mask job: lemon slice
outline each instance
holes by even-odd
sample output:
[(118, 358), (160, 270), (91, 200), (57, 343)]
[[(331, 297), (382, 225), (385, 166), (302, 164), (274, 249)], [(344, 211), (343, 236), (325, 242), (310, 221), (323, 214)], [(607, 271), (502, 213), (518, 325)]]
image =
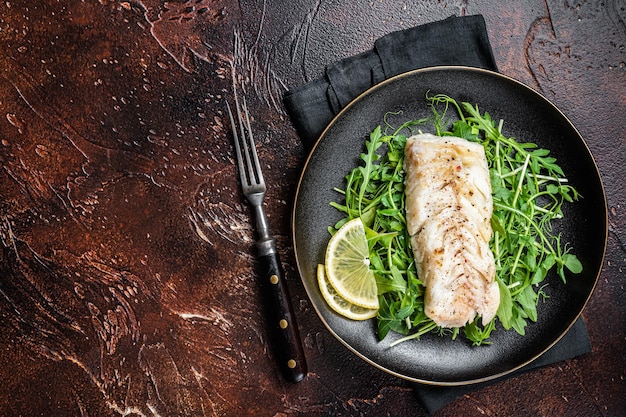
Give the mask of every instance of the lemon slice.
[(369, 309), (379, 309), (375, 276), (373, 272), (369, 267), (369, 251), (364, 226), (360, 218), (356, 218), (345, 223), (331, 238), (326, 249), (325, 263), (326, 277), (339, 296), (352, 304)]
[(366, 320), (375, 317), (378, 311), (377, 309), (371, 309), (358, 306), (347, 301), (338, 294), (326, 278), (325, 265), (319, 264), (317, 268), (317, 278), (321, 293), (324, 299), (333, 310), (347, 318), (355, 320)]

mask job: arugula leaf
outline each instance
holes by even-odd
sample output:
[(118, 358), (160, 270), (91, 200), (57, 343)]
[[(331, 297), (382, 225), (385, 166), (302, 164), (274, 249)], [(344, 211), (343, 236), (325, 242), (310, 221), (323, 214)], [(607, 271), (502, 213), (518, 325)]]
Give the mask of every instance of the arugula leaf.
[(496, 281), (498, 284), (500, 292), (500, 302), (499, 307), (497, 312), (497, 316), (500, 321), (505, 329), (510, 329), (512, 325), (511, 321), (512, 319), (513, 301), (509, 289), (503, 282), (499, 277), (496, 277)]

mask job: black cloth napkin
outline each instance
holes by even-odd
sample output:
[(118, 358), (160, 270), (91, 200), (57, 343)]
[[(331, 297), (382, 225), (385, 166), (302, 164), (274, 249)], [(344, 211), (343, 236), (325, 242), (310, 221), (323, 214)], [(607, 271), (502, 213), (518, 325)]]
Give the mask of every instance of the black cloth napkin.
[(376, 40), (373, 49), (354, 56), (343, 59), (326, 67), (325, 75), (304, 85), (288, 91), (284, 96), (284, 103), (292, 121), (305, 147), (311, 149), (322, 132), (335, 115), (354, 98), (367, 89), (386, 79), (413, 69), (445, 65), (459, 65), (476, 67), (498, 71), (491, 49), (483, 17), (479, 15), (461, 17), (452, 16), (442, 21), (435, 22), (391, 33)]
[[(413, 69), (445, 65), (461, 65), (481, 68), (497, 71), (484, 20), (481, 15), (460, 17), (452, 16), (447, 19), (391, 33), (375, 41), (373, 49), (357, 55), (343, 59), (327, 66), (324, 76), (287, 92), (284, 97), (285, 106), (305, 148), (310, 150), (333, 117), (352, 100), (367, 89), (388, 78)], [(544, 355), (512, 375), (581, 355), (590, 351), (591, 346), (584, 323), (579, 319), (566, 335)], [(503, 379), (511, 375), (485, 383), (454, 387), (446, 387), (414, 384), (416, 395), (428, 412), (432, 413), (467, 393)]]
[(430, 385), (414, 384), (414, 390), (419, 401), (429, 413), (433, 413), (464, 395), (508, 378), (542, 367), (553, 364), (582, 355), (591, 351), (591, 345), (585, 324), (580, 317), (566, 334), (556, 344), (537, 359), (516, 371), (508, 375), (485, 382), (469, 385), (447, 387)]

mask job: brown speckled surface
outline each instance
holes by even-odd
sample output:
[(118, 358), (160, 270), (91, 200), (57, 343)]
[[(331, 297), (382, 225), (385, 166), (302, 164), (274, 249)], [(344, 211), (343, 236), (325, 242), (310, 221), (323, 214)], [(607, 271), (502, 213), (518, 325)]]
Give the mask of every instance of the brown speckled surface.
[[(437, 412), (435, 416), (623, 416), (626, 404), (624, 269), (626, 265), (626, 176), (623, 168), (626, 161), (626, 3), (622, 0), (565, 2), (530, 0), (505, 6), (495, 0), (392, 2), (205, 0), (181, 2), (99, 0), (63, 2), (13, 0), (0, 3), (0, 403), (1, 416), (83, 416), (160, 415), (221, 416), (426, 415), (408, 383), (374, 369), (349, 352), (327, 332), (310, 305), (294, 267), (289, 218), (296, 181), (305, 156), (280, 100), (283, 92), (320, 75), (326, 63), (370, 48), (374, 39), (389, 32), (450, 16), (483, 13), (500, 71), (527, 84), (555, 103), (581, 132), (597, 162), (606, 189), (609, 211), (609, 237), (605, 263), (595, 291), (583, 314), (593, 346), (590, 354), (510, 379), (469, 394)], [(268, 347), (255, 277), (250, 212), (239, 190), (223, 108), (223, 97), (230, 97), (233, 79), (244, 89), (255, 120), (256, 136), (269, 190), (266, 209), (278, 241), (304, 343), (310, 372), (304, 382), (293, 385), (282, 382)]]

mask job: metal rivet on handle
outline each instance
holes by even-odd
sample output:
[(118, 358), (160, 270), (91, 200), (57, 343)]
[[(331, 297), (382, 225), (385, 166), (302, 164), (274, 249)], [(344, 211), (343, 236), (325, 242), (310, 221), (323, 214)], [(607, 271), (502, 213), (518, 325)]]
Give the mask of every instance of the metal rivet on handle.
[(275, 285), (276, 284), (278, 283), (279, 279), (277, 275), (272, 275), (270, 278), (270, 282)]
[(295, 368), (297, 364), (295, 360), (291, 359), (287, 362), (287, 366), (291, 369), (293, 369)]
[(288, 322), (284, 319), (283, 319), (279, 321), (279, 325), (281, 328), (282, 329), (286, 329), (288, 326)]

